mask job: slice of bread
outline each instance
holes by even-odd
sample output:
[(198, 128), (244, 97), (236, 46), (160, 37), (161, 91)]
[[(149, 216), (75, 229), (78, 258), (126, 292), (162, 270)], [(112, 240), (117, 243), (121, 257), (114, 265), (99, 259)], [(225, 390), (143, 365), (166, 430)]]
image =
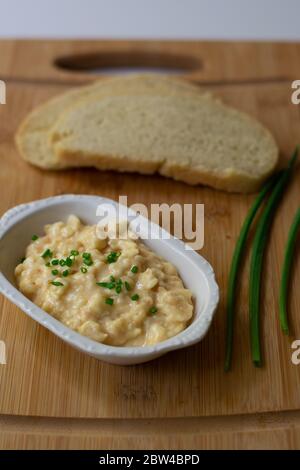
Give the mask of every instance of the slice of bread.
[(18, 129), (16, 136), (16, 143), (20, 153), (24, 159), (32, 164), (45, 169), (58, 169), (71, 166), (70, 162), (66, 162), (60, 161), (54, 153), (49, 143), (48, 134), (54, 124), (61, 114), (76, 103), (84, 100), (97, 101), (110, 96), (116, 96), (130, 94), (140, 94), (173, 95), (182, 94), (186, 95), (193, 94), (201, 94), (200, 88), (195, 85), (190, 84), (185, 81), (155, 74), (146, 74), (142, 75), (131, 75), (124, 77), (120, 77), (108, 78), (100, 80), (91, 85), (78, 88), (65, 93), (51, 100), (40, 106), (31, 112)]
[(192, 184), (204, 184), (220, 189), (236, 192), (248, 192), (255, 191), (274, 169), (278, 159), (278, 148), (270, 132), (250, 116), (224, 105), (220, 101), (199, 96), (176, 96), (124, 96), (108, 98), (96, 101), (83, 101), (62, 114), (49, 134), (50, 141), (57, 156), (63, 164), (71, 166), (94, 166), (100, 169), (112, 169), (120, 171), (134, 171), (142, 173), (159, 173)]

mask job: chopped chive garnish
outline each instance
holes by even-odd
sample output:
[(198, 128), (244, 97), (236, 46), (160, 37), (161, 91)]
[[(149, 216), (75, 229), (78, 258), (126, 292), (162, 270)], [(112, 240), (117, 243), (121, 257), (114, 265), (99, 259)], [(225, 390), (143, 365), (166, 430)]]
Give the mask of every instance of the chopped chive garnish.
[(129, 290), (130, 292), (131, 288), (130, 284), (126, 281), (125, 282), (125, 287), (128, 292)]
[(67, 269), (62, 272), (62, 273), (64, 277), (67, 277), (69, 274), (69, 270)]
[(64, 284), (58, 281), (51, 281), (51, 284), (55, 286), (64, 286)]
[(138, 267), (135, 265), (133, 265), (131, 269), (131, 272), (135, 274), (138, 272)]
[(105, 303), (109, 305), (113, 305), (114, 301), (114, 299), (112, 298), (106, 298), (105, 301)]
[(97, 282), (95, 283), (101, 287), (106, 288), (108, 288), (108, 284), (110, 283), (107, 282)]
[(53, 265), (58, 265), (59, 264), (59, 260), (57, 259), (53, 259), (51, 262), (52, 265), (55, 266)]
[(79, 251), (77, 250), (71, 250), (70, 254), (73, 256), (78, 256), (79, 255)]
[(60, 259), (59, 262), (60, 266), (65, 266), (66, 264), (65, 260), (64, 259)]
[(42, 255), (41, 255), (44, 259), (48, 257), (52, 257), (53, 254), (51, 250), (49, 248), (47, 249), (46, 249)]
[(157, 308), (154, 306), (149, 309), (149, 314), (153, 315), (153, 314), (157, 313)]
[(113, 282), (97, 282), (96, 284), (104, 288), (112, 289), (115, 288), (115, 283)]
[(94, 265), (93, 264), (93, 262), (91, 258), (86, 258), (83, 260), (84, 261), (82, 262), (88, 266)]
[(20, 261), (20, 263), (23, 263), (24, 262), (26, 258), (24, 257), (22, 257)]
[(65, 261), (65, 264), (69, 267), (71, 267), (73, 263), (73, 260), (69, 257), (67, 257)]
[(119, 278), (116, 282), (116, 289), (115, 289), (117, 294), (118, 294), (122, 291), (123, 281), (120, 279)]
[(39, 237), (38, 236), (34, 234), (34, 236), (33, 234), (31, 240), (34, 241), (36, 241)]
[(59, 273), (60, 272), (56, 269), (55, 269), (51, 271), (52, 275), (57, 276)]
[(51, 265), (50, 261), (49, 263), (48, 261), (45, 265), (46, 267), (50, 267)]
[(107, 256), (106, 260), (108, 264), (110, 264), (116, 262), (119, 257), (122, 254), (119, 252), (111, 251), (113, 252), (110, 252)]
[(90, 259), (91, 257), (91, 253), (85, 252), (82, 254), (82, 257), (85, 259)]
[(110, 280), (111, 282), (115, 282), (115, 278), (112, 274), (110, 277)]
[(131, 300), (134, 301), (140, 300), (139, 299), (139, 295), (137, 294), (135, 294), (131, 296)]
[(83, 267), (80, 268), (82, 269), (80, 269), (82, 273), (85, 273), (83, 274), (87, 273), (88, 269), (87, 271), (87, 268)]

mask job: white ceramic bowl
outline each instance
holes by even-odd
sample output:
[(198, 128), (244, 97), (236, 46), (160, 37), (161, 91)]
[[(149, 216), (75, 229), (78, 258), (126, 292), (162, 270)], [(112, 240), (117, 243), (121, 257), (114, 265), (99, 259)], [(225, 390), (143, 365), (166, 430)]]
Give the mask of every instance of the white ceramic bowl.
[[(158, 357), (170, 351), (190, 346), (200, 341), (208, 330), (219, 300), (219, 291), (212, 268), (206, 260), (191, 249), (187, 250), (183, 242), (173, 237), (166, 239), (153, 239), (143, 240), (151, 249), (175, 265), (186, 287), (192, 291), (195, 303), (195, 311), (192, 323), (183, 331), (176, 336), (152, 346), (138, 347), (114, 347), (96, 342), (73, 331), (34, 304), (21, 293), (16, 287), (14, 275), (14, 269), (24, 254), (33, 233), (43, 234), (43, 225), (66, 219), (69, 214), (76, 214), (85, 224), (95, 224), (99, 222), (99, 218), (96, 214), (96, 210), (99, 204), (110, 204), (118, 208), (120, 212), (128, 210), (116, 202), (102, 197), (81, 195), (63, 195), (36, 201), (14, 207), (5, 213), (0, 221), (0, 291), (25, 313), (69, 344), (78, 349), (90, 355), (107, 362), (115, 364), (128, 365), (142, 363)], [(139, 223), (140, 233), (150, 229), (151, 233), (167, 233), (146, 218), (139, 216)], [(136, 213), (129, 211), (131, 215)]]

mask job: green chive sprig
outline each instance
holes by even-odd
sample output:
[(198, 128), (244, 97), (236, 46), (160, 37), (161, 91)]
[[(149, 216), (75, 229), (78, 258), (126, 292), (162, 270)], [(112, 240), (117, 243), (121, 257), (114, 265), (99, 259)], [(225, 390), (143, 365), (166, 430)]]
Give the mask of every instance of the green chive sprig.
[(300, 228), (300, 207), (299, 207), (294, 218), (291, 226), (289, 232), (284, 256), (284, 260), (281, 279), (279, 301), (279, 312), (281, 329), (285, 334), (289, 335), (289, 325), (287, 311), (287, 295), (289, 282), (294, 250), (296, 243), (298, 232)]
[(262, 268), (264, 255), (270, 229), (274, 215), (291, 175), (292, 170), (298, 155), (298, 147), (297, 147), (290, 160), (287, 168), (283, 171), (272, 192), (266, 204), (259, 220), (254, 238), (250, 266), (249, 302), (250, 326), (250, 336), (252, 360), (255, 366), (260, 367), (262, 364), (262, 360), (260, 334), (260, 304), (261, 282)]
[(242, 226), (235, 248), (230, 269), (228, 286), (227, 307), (226, 341), (225, 364), (225, 371), (229, 371), (231, 367), (233, 350), (234, 321), (235, 317), (235, 303), (237, 288), (237, 282), (239, 268), (244, 254), (246, 242), (251, 225), (258, 211), (266, 196), (274, 186), (278, 179), (279, 175), (277, 174), (267, 182), (267, 183), (254, 201), (250, 209)]

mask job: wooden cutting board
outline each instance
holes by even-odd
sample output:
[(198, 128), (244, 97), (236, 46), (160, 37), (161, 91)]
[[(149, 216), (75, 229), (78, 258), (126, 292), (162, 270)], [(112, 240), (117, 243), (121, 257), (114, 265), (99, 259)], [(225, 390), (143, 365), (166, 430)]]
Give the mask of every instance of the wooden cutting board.
[[(16, 128), (25, 115), (37, 105), (77, 84), (86, 83), (96, 78), (87, 68), (130, 66), (181, 68), (187, 78), (212, 91), (226, 102), (255, 116), (272, 131), (280, 147), (282, 163), (286, 162), (296, 143), (300, 141), (300, 107), (291, 103), (291, 81), (300, 77), (300, 44), (245, 43), (58, 41), (1, 41), (0, 46), (0, 78), (7, 84), (7, 105), (0, 105), (0, 186), (1, 190), (0, 209), (1, 214), (14, 205), (40, 198), (66, 193), (95, 194), (117, 199), (121, 195), (127, 195), (129, 204), (140, 202), (149, 206), (153, 202), (205, 204), (205, 243), (201, 253), (213, 265), (221, 291), (221, 302), (209, 333), (200, 344), (168, 355), (140, 366), (124, 367), (108, 365), (74, 350), (29, 318), (7, 300), (1, 296), (0, 337), (7, 345), (7, 365), (0, 365), (0, 425), (3, 429), (0, 438), (0, 447), (123, 447), (170, 447), (237, 448), (267, 446), (293, 449), (300, 445), (300, 369), (291, 362), (291, 344), (295, 338), (300, 339), (300, 251), (296, 253), (290, 295), (290, 309), (294, 335), (288, 339), (280, 332), (278, 320), (278, 289), (284, 249), (289, 227), (300, 201), (300, 170), (299, 166), (277, 213), (268, 247), (263, 278), (263, 301), (262, 316), (265, 365), (259, 370), (252, 366), (249, 350), (248, 309), (248, 262), (245, 261), (240, 283), (233, 368), (229, 374), (223, 372), (226, 288), (231, 257), (240, 228), (254, 195), (233, 195), (202, 187), (193, 187), (161, 177), (101, 172), (87, 169), (58, 172), (43, 172), (23, 162), (15, 149), (13, 139)], [(75, 435), (69, 430), (72, 422), (75, 427)]]

